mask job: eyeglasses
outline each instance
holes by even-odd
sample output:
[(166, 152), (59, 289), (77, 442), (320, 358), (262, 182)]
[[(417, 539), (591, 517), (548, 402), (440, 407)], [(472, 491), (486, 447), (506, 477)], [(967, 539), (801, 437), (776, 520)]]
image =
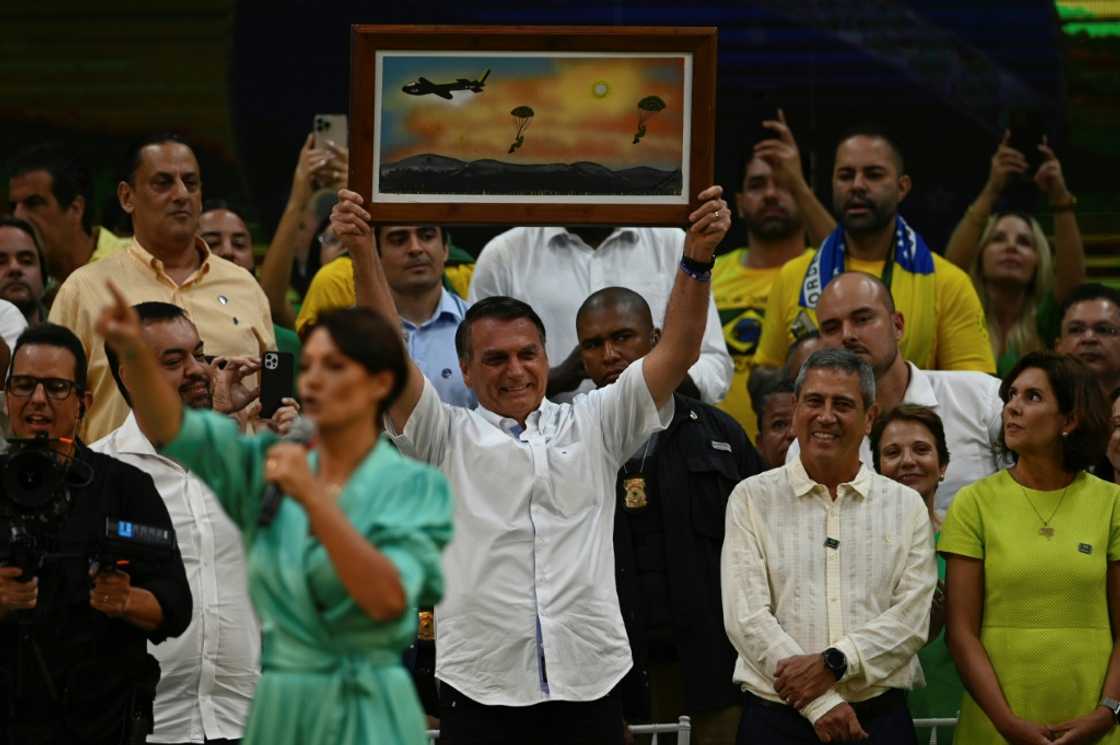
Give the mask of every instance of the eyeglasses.
[(56, 400), (65, 400), (79, 387), (75, 381), (57, 378), (42, 378), (25, 375), (14, 375), (9, 378), (6, 388), (9, 394), (21, 398), (30, 398), (41, 383), (48, 398)]
[(1071, 322), (1065, 328), (1064, 335), (1069, 336), (1084, 336), (1091, 330), (1095, 336), (1102, 337), (1113, 337), (1120, 336), (1120, 327), (1110, 323), (1105, 322), (1101, 322), (1090, 325), (1080, 322)]

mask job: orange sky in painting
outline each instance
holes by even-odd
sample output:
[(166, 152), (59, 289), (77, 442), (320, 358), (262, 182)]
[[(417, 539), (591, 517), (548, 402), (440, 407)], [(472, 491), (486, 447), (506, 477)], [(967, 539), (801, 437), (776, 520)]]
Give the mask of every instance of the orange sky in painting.
[[(614, 169), (643, 165), (673, 169), (680, 163), (682, 142), (682, 62), (678, 59), (556, 59), (554, 76), (513, 78), (493, 73), (481, 94), (456, 92), (453, 102), (432, 96), (414, 97), (398, 92), (389, 94), (391, 106), (407, 107), (403, 125), (415, 143), (383, 153), (383, 162), (393, 162), (416, 154), (431, 153), (468, 160), (487, 157), (515, 163), (567, 163), (590, 160)], [(632, 144), (638, 121), (637, 101), (649, 95), (661, 96), (668, 106), (647, 121), (647, 133), (639, 144)], [(510, 110), (528, 104), (536, 113), (524, 134), (524, 145), (514, 154), (507, 153), (517, 131)], [(597, 83), (606, 84), (605, 94), (601, 84), (598, 97), (594, 91)], [(666, 67), (677, 74), (665, 75)]]

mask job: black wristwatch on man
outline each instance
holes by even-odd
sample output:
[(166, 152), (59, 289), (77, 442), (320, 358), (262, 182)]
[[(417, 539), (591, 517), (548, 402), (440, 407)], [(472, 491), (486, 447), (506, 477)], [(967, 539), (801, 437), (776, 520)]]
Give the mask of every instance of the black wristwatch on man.
[(834, 647), (830, 647), (822, 652), (823, 661), (827, 669), (835, 675), (837, 681), (842, 679), (847, 670), (847, 662), (845, 654)]

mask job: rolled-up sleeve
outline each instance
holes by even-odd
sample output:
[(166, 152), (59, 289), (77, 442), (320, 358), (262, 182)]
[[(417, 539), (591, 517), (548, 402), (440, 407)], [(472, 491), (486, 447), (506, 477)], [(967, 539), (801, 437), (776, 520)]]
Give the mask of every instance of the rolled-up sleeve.
[(382, 418), (385, 430), (399, 450), (409, 456), (430, 464), (440, 466), (447, 454), (448, 443), (450, 439), (451, 417), (448, 405), (443, 403), (431, 381), (424, 377), (422, 392), (402, 431), (396, 431), (390, 416), (386, 415)]
[(587, 401), (594, 405), (598, 405), (604, 445), (616, 460), (621, 463), (632, 454), (655, 432), (663, 429), (671, 423), (674, 412), (674, 400), (671, 396), (659, 410), (646, 383), (643, 369), (645, 357), (628, 367), (615, 383), (596, 390), (587, 395)]

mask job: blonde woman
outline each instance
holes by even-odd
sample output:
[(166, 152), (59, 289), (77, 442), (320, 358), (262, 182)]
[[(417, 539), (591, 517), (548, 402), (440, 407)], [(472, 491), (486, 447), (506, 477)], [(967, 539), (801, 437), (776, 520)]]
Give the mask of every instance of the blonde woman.
[[(1034, 174), (1029, 174), (1026, 156), (1009, 145), (1010, 132), (1006, 132), (992, 159), (988, 181), (955, 229), (946, 249), (946, 258), (969, 272), (986, 312), (988, 329), (999, 377), (1003, 377), (1024, 354), (1046, 348), (1058, 334), (1060, 302), (1085, 278), (1084, 250), (1074, 210), (1077, 199), (1068, 191), (1059, 161), (1045, 140), (1037, 146), (1044, 159)], [(1047, 199), (1054, 221), (1056, 258), (1038, 221), (1023, 212), (996, 211), (995, 204), (1012, 181), (1030, 177)]]

